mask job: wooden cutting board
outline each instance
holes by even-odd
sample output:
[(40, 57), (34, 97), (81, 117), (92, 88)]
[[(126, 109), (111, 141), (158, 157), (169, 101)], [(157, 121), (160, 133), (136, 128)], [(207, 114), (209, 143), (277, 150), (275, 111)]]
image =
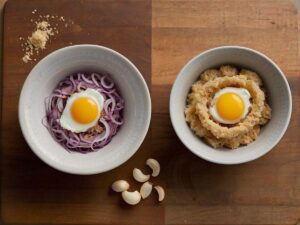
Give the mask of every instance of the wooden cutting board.
[[(290, 0), (230, 0), (170, 0), (152, 1), (131, 0), (127, 1), (89, 0), (56, 0), (52, 1), (30, 0), (11, 0), (6, 4), (4, 19), (4, 50), (3, 57), (1, 148), (1, 220), (5, 224), (190, 224), (296, 224), (300, 219), (300, 113), (299, 109), (300, 97), (298, 31), (298, 14)], [(22, 53), (19, 40), (20, 36), (28, 36), (34, 27), (30, 21), (34, 9), (43, 14), (61, 15), (74, 21), (74, 25), (68, 29), (61, 27), (62, 31), (37, 58), (38, 60), (56, 49), (72, 44), (91, 43), (103, 45), (116, 49), (134, 62), (143, 74), (152, 90), (153, 109), (151, 130), (139, 151), (124, 165), (107, 173), (90, 176), (78, 176), (61, 173), (44, 164), (30, 150), (21, 134), (17, 118), (17, 105), (19, 95), (23, 82), (35, 63), (25, 64), (21, 62)], [(289, 129), (279, 144), (267, 155), (255, 161), (241, 165), (231, 166), (216, 165), (200, 159), (188, 151), (175, 135), (169, 119), (168, 106), (170, 88), (178, 72), (189, 59), (200, 52), (209, 48), (228, 44), (245, 46), (257, 49), (268, 55), (282, 68), (288, 79), (293, 95), (293, 113)], [(138, 206), (129, 207), (122, 203), (120, 196), (110, 191), (109, 186), (115, 179), (124, 178), (132, 181), (130, 174), (134, 167), (144, 168), (144, 160), (150, 156), (156, 158), (162, 163), (162, 174), (153, 181), (165, 187), (167, 193), (165, 201), (158, 205), (154, 194)]]

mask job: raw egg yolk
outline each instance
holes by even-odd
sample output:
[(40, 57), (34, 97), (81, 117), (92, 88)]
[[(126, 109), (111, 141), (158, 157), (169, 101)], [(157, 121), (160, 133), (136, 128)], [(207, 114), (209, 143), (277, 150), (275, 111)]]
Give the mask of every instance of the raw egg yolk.
[(77, 99), (76, 99), (72, 105), (71, 109), (71, 113), (74, 120), (79, 123), (83, 124), (87, 124), (93, 122), (97, 117), (99, 113), (97, 104), (91, 99), (87, 97), (82, 97)]
[(225, 120), (231, 120), (229, 121), (237, 120), (242, 117), (244, 110), (245, 107), (242, 98), (238, 95), (234, 93), (223, 93), (218, 99), (216, 103), (216, 106), (218, 114)]

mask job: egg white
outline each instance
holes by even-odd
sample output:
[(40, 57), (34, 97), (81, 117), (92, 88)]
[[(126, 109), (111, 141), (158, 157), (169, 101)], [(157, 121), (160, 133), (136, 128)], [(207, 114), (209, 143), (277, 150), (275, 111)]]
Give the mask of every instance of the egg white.
[[(100, 112), (103, 110), (104, 102), (104, 98), (98, 91), (89, 88), (84, 91), (77, 93), (74, 94), (68, 98), (67, 102), (60, 119), (60, 125), (64, 128), (75, 133), (84, 132), (96, 125), (98, 121), (100, 116)], [(82, 124), (75, 121), (72, 116), (71, 111), (72, 106), (75, 100), (82, 97), (87, 97), (93, 100), (97, 105), (99, 114), (95, 120), (90, 123), (86, 124)]]
[[(250, 103), (251, 96), (248, 90), (244, 88), (226, 87), (216, 92), (211, 103), (211, 105), (209, 111), (211, 115), (217, 122), (225, 124), (233, 124), (238, 123), (241, 119), (245, 118), (249, 111), (250, 105), (251, 107), (251, 101)], [(244, 109), (243, 113), (241, 117), (235, 120), (225, 120), (219, 115), (216, 107), (216, 103), (219, 97), (226, 93), (234, 93), (240, 96), (242, 99), (244, 103)]]

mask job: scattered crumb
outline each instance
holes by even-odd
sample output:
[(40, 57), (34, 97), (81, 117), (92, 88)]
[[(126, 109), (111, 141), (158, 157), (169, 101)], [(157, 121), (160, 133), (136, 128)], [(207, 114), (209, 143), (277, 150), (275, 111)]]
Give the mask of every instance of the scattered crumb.
[(90, 134), (85, 134), (83, 137), (86, 139), (89, 139), (93, 136)]
[(105, 110), (102, 110), (100, 114), (100, 118), (107, 116), (106, 115)]
[(27, 39), (26, 44), (25, 42), (26, 47), (25, 50), (26, 50), (25, 54), (22, 59), (24, 61), (22, 62), (28, 63), (28, 61), (33, 60), (30, 58), (34, 55), (33, 51), (34, 49), (37, 53), (39, 50), (40, 49), (44, 49), (46, 48), (47, 40), (48, 42), (50, 36), (54, 35), (50, 23), (49, 23), (46, 21), (42, 21), (40, 22), (36, 22), (36, 26), (35, 30)]
[(85, 134), (83, 137), (86, 139), (88, 139), (94, 136), (93, 135), (91, 132), (95, 132), (94, 131), (100, 134), (101, 133), (104, 131), (104, 128), (102, 127), (98, 124), (96, 125), (89, 130), (90, 132)]
[(25, 54), (22, 59), (23, 61), (23, 62), (27, 63), (29, 61), (33, 59), (31, 59), (29, 54)]
[(71, 20), (67, 20), (70, 22), (64, 22), (66, 21), (63, 16), (53, 15), (48, 15), (50, 14), (45, 15), (37, 14), (37, 9), (34, 9), (32, 12), (34, 18), (31, 18), (29, 21), (35, 25), (35, 27), (31, 35), (25, 38), (20, 36), (18, 39), (24, 43), (21, 43), (22, 50), (24, 54), (22, 60), (25, 64), (32, 60), (35, 61), (34, 55), (38, 55), (40, 51), (46, 48), (47, 44), (51, 43), (51, 38), (53, 35), (53, 39), (56, 39), (55, 35), (59, 34), (59, 28), (65, 27), (64, 29), (69, 27), (75, 22)]
[[(47, 41), (48, 41), (49, 37), (53, 35), (52, 28), (51, 30), (50, 25), (48, 22), (44, 21), (42, 22), (37, 24), (37, 30), (34, 32), (33, 32), (31, 37), (29, 37), (29, 40), (31, 43), (36, 49), (36, 51), (39, 49), (45, 49)], [(41, 24), (44, 23), (46, 24)]]
[(96, 125), (91, 129), (97, 132), (98, 133), (102, 133), (104, 129), (102, 128), (104, 127), (102, 127), (98, 124)]

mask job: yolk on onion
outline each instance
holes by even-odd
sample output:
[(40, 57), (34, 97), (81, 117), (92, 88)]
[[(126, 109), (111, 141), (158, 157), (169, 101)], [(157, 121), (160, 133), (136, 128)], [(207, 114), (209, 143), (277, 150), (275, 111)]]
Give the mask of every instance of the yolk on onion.
[(71, 109), (71, 113), (74, 120), (79, 123), (83, 124), (87, 124), (93, 122), (97, 117), (99, 113), (97, 104), (91, 99), (87, 97), (83, 97), (76, 99), (73, 103)]

